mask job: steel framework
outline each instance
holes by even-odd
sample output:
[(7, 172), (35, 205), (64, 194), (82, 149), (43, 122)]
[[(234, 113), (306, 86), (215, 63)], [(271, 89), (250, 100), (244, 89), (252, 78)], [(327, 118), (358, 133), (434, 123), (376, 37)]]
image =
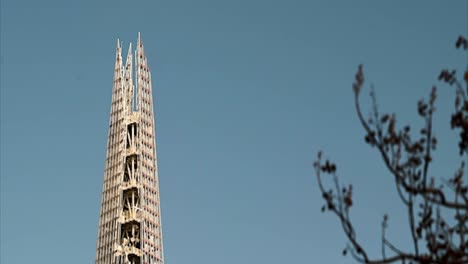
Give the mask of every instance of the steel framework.
[[(158, 173), (156, 149), (151, 74), (147, 62), (141, 37), (139, 32), (134, 61), (131, 42), (126, 61), (123, 67), (121, 43), (117, 39), (117, 44), (108, 137), (106, 162), (103, 187), (95, 264), (143, 264), (164, 263)], [(133, 79), (134, 71), (136, 78), (136, 90)], [(132, 68), (135, 60), (135, 69)]]

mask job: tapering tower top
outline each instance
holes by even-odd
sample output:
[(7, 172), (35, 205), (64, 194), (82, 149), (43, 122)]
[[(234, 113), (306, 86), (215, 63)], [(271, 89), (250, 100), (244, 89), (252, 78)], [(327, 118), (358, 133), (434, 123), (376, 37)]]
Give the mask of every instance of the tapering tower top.
[(144, 52), (143, 42), (141, 37), (141, 33), (139, 32), (138, 31), (138, 35), (137, 46), (136, 51), (137, 55), (139, 53), (143, 54), (144, 53), (143, 50)]
[(122, 46), (119, 39), (117, 41), (116, 56), (109, 131), (106, 165), (104, 180), (96, 257), (96, 264), (135, 264), (164, 263), (159, 185), (156, 149), (151, 75), (144, 51), (140, 33), (138, 33), (138, 41), (134, 56), (131, 42), (125, 63), (122, 62)]

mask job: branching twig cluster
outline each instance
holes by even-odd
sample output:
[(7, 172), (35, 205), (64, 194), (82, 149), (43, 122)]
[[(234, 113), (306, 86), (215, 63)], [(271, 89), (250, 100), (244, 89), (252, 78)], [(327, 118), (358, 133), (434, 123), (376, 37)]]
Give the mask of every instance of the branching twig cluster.
[[(357, 261), (364, 263), (468, 263), (468, 184), (464, 174), (464, 160), (468, 160), (468, 68), (464, 76), (465, 83), (461, 83), (456, 77), (456, 71), (443, 70), (438, 79), (456, 87), (455, 111), (451, 118), (451, 128), (460, 131), (460, 139), (458, 143), (461, 162), (453, 177), (449, 178), (444, 184), (437, 184), (435, 178), (428, 175), (433, 156), (432, 152), (436, 150), (437, 140), (433, 132), (433, 117), (437, 95), (437, 89), (433, 87), (428, 101), (420, 100), (417, 107), (418, 113), (424, 122), (423, 128), (413, 134), (410, 125), (398, 129), (395, 114), (379, 114), (374, 90), (370, 91), (373, 104), (370, 118), (366, 120), (363, 116), (359, 101), (364, 82), (363, 67), (359, 66), (353, 86), (355, 105), (360, 122), (366, 133), (365, 142), (377, 150), (385, 165), (393, 177), (398, 194), (407, 211), (410, 230), (409, 236), (413, 245), (413, 249), (400, 249), (385, 238), (388, 216), (384, 216), (382, 223), (382, 257), (377, 259), (370, 258), (368, 254), (357, 238), (355, 229), (351, 221), (349, 212), (353, 203), (352, 194), (353, 190), (352, 186), (344, 187), (339, 183), (336, 173), (336, 165), (328, 160), (324, 161), (320, 152), (314, 165), (318, 182), (325, 204), (321, 211), (330, 211), (338, 217), (349, 242), (343, 253), (350, 252)], [(323, 174), (332, 176), (334, 188), (326, 189), (322, 178)], [(456, 48), (468, 49), (468, 41), (463, 37), (458, 37)], [(450, 187), (448, 192), (442, 187), (445, 185)]]

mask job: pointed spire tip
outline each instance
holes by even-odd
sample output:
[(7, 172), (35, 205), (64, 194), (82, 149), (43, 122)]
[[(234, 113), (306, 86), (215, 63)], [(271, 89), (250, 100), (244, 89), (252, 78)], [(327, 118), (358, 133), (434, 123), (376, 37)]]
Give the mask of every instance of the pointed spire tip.
[(138, 38), (137, 49), (141, 49), (143, 46), (143, 44), (141, 36), (141, 32), (138, 32)]
[(132, 43), (130, 42), (128, 51), (128, 55), (126, 56), (130, 57), (132, 54)]

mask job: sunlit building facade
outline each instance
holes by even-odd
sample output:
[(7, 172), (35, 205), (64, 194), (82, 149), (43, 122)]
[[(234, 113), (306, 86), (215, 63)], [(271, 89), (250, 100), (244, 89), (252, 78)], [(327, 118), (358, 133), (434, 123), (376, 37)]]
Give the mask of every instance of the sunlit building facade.
[(98, 233), (95, 264), (143, 264), (164, 263), (158, 171), (156, 151), (154, 116), (151, 75), (144, 49), (143, 43), (139, 34), (134, 55), (130, 44), (125, 64), (122, 59), (121, 41), (117, 41), (112, 97), (105, 168)]

